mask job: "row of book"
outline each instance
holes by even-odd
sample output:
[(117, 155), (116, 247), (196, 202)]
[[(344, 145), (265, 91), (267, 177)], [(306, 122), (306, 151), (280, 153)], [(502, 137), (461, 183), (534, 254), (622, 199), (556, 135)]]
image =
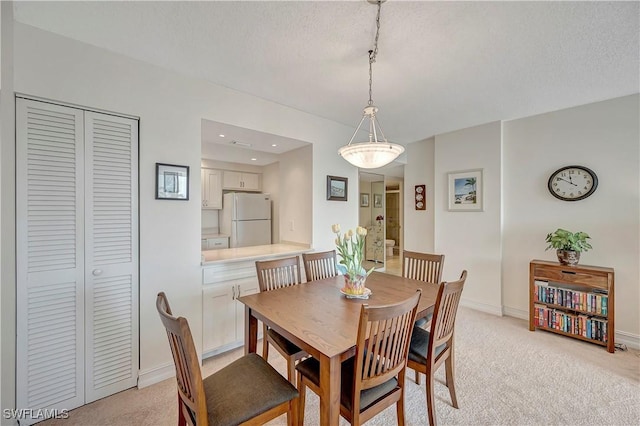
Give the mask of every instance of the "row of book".
[(534, 298), (535, 302), (553, 304), (569, 308), (599, 315), (606, 316), (608, 312), (608, 295), (606, 293), (600, 293), (596, 290), (588, 292), (578, 290), (559, 286), (554, 286), (547, 282), (536, 280), (534, 284), (535, 285)]
[(538, 327), (559, 330), (568, 333), (603, 342), (607, 342), (608, 338), (608, 332), (607, 327), (608, 321), (605, 319), (593, 317), (583, 314), (575, 315), (559, 310), (553, 309), (541, 304), (534, 304), (534, 324)]

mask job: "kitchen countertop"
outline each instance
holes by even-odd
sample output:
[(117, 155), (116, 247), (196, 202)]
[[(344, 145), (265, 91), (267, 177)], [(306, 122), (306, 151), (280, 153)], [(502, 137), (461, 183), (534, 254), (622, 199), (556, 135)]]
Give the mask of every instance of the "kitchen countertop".
[(256, 246), (202, 251), (202, 266), (210, 265), (227, 262), (245, 261), (250, 260), (255, 260), (266, 257), (275, 256), (297, 255), (306, 252), (310, 252), (314, 250), (307, 245), (291, 243), (276, 244)]

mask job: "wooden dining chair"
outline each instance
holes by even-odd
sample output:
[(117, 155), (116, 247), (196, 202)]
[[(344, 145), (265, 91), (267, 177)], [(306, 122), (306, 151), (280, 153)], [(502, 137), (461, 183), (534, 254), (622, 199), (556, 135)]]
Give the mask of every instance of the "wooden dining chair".
[(336, 255), (336, 250), (311, 253), (303, 253), (302, 255), (306, 278), (307, 281), (313, 281), (333, 277), (338, 275), (336, 267), (337, 260)]
[[(256, 267), (260, 291), (264, 292), (295, 285), (301, 284), (301, 276), (299, 256), (263, 261), (256, 261)], [(280, 334), (263, 323), (263, 358), (268, 361), (269, 344), (273, 345), (276, 350), (287, 360), (287, 378), (293, 384), (295, 384), (295, 365), (298, 360), (308, 356), (306, 352), (291, 342)]]
[(157, 294), (156, 306), (162, 322), (167, 332), (176, 371), (178, 395), (178, 425), (206, 426), (211, 425), (259, 425), (286, 413), (288, 426), (294, 424), (298, 393), (295, 387), (283, 377), (261, 357), (255, 354), (246, 355), (207, 377), (203, 381), (199, 361), (188, 322), (184, 317), (173, 317), (165, 292)]
[(445, 255), (423, 253), (404, 250), (403, 252), (402, 267), (402, 276), (404, 277), (431, 283), (439, 284), (441, 281), (443, 266)]
[(434, 373), (444, 362), (446, 370), (446, 385), (449, 390), (453, 408), (458, 408), (458, 404), (455, 391), (454, 356), (454, 329), (456, 316), (461, 295), (468, 273), (464, 269), (459, 280), (452, 282), (443, 282), (439, 288), (430, 330), (428, 331), (416, 326), (413, 331), (408, 358), (408, 367), (426, 375), (426, 395), (428, 419), (431, 426), (436, 426), (434, 384)]
[[(419, 289), (415, 295), (400, 303), (374, 307), (365, 304), (361, 307), (356, 346), (355, 356), (343, 362), (341, 368), (341, 381), (340, 414), (353, 425), (359, 425), (367, 421), (391, 405), (396, 404), (397, 423), (404, 426), (404, 389), (408, 350), (421, 293)], [(308, 358), (297, 365), (298, 378), (299, 404), (297, 412), (297, 419), (301, 425), (304, 419), (305, 391), (307, 387), (320, 395), (320, 362), (314, 358)]]
[[(409, 251), (405, 250), (402, 257), (402, 276), (408, 278), (418, 280), (429, 283), (440, 284), (442, 275), (444, 261), (445, 255), (433, 254)], [(425, 316), (417, 319), (416, 325), (425, 329), (430, 327), (433, 310), (433, 308), (427, 311)], [(420, 375), (416, 370), (415, 375), (415, 382), (420, 385)]]

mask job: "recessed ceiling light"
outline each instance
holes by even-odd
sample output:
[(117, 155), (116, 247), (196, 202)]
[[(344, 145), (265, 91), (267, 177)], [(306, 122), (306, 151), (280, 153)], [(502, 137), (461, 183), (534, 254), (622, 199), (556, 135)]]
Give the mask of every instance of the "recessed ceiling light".
[(251, 161), (257, 161), (257, 158), (251, 158)]
[(277, 144), (273, 143), (275, 144), (270, 145), (273, 147), (277, 147)]
[(219, 137), (223, 138), (226, 136), (223, 134), (219, 134)]

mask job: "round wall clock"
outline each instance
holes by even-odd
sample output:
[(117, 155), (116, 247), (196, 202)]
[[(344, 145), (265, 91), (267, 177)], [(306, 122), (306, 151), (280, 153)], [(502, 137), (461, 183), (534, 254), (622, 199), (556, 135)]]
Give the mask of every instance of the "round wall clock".
[(583, 166), (572, 165), (563, 167), (552, 173), (548, 181), (548, 188), (552, 195), (557, 198), (564, 201), (575, 201), (585, 199), (595, 192), (598, 184), (597, 175), (591, 170)]

